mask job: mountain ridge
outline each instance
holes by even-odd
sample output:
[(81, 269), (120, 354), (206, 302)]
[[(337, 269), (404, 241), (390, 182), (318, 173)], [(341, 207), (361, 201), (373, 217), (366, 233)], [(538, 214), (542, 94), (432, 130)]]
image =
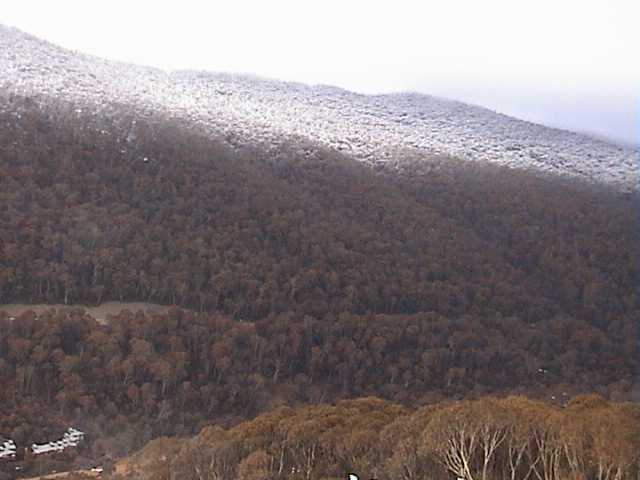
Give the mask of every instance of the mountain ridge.
[(59, 99), (81, 105), (97, 115), (119, 115), (111, 110), (114, 104), (130, 105), (138, 117), (148, 110), (184, 120), (212, 135), (220, 136), (233, 145), (250, 144), (273, 150), (285, 139), (303, 138), (314, 144), (338, 150), (371, 165), (393, 161), (403, 149), (413, 149), (427, 156), (448, 155), (466, 160), (486, 162), (583, 179), (628, 191), (638, 189), (638, 151), (610, 143), (583, 134), (537, 124), (492, 111), (487, 108), (414, 92), (374, 95), (359, 94), (336, 87), (270, 80), (256, 76), (188, 70), (169, 71), (107, 60), (62, 48), (15, 29), (0, 26), (0, 87), (4, 93)]
[[(189, 73), (170, 84), (163, 73), (71, 55), (63, 59), (60, 50), (25, 46), (18, 36), (19, 49), (0, 49), (0, 63), (12, 67), (0, 74), (0, 184), (0, 303), (98, 304), (110, 301), (151, 302), (164, 306), (165, 312), (121, 311), (104, 323), (82, 308), (0, 313), (0, 404), (11, 406), (0, 413), (0, 431), (20, 445), (46, 442), (71, 425), (87, 433), (87, 449), (59, 459), (16, 459), (23, 475), (82, 467), (110, 456), (120, 457), (158, 436), (193, 434), (212, 421), (226, 428), (282, 405), (296, 406), (372, 395), (410, 407), (492, 395), (523, 394), (562, 406), (578, 393), (594, 392), (618, 402), (637, 397), (638, 347), (638, 198), (594, 183), (443, 155), (402, 143), (405, 135), (429, 136), (415, 127), (415, 112), (453, 131), (475, 111), (478, 139), (489, 113), (448, 102), (408, 95), (377, 99), (328, 87), (306, 87), (234, 76)], [(0, 464), (0, 476), (15, 477), (14, 462)], [(504, 119), (493, 126), (536, 128)], [(293, 111), (300, 113), (302, 130), (295, 130)], [(355, 135), (355, 149), (338, 147)], [(40, 59), (18, 60), (21, 50)]]

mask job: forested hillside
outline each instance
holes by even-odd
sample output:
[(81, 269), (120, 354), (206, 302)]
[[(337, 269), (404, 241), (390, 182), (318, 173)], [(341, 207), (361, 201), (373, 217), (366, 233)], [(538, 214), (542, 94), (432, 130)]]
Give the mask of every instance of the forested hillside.
[(540, 396), (560, 406), (578, 392), (597, 392), (616, 401), (629, 400), (637, 367), (638, 267), (637, 199), (601, 187), (446, 158), (412, 158), (417, 153), (405, 150), (401, 169), (392, 162), (374, 169), (333, 152), (300, 142), (284, 143), (278, 151), (230, 147), (227, 139), (210, 139), (167, 118), (138, 119), (125, 109), (118, 121), (86, 115), (72, 104), (43, 108), (31, 100), (13, 96), (0, 109), (0, 302), (95, 303), (110, 300), (145, 301), (179, 305), (166, 314), (148, 315), (124, 312), (103, 326), (80, 310), (8, 318), (0, 313), (1, 433), (25, 445), (46, 439), (73, 421), (93, 438), (82, 455), (123, 454), (158, 435), (192, 433), (213, 420), (229, 426), (277, 406), (374, 395), (412, 407), (442, 400), (512, 392)]
[(135, 133), (112, 124), (73, 129), (86, 123), (81, 116), (65, 125), (57, 118), (50, 120), (38, 109), (15, 105), (3, 113), (1, 137), (2, 255), (0, 286), (1, 302), (20, 301), (70, 303), (116, 299), (145, 300), (188, 306), (201, 311), (223, 311), (237, 318), (256, 320), (272, 313), (293, 312), (318, 317), (342, 312), (400, 314), (432, 311), (451, 317), (465, 315), (517, 315), (531, 322), (566, 314), (604, 328), (622, 323), (639, 307), (634, 288), (638, 279), (636, 220), (631, 198), (584, 185), (447, 159), (418, 162), (405, 176), (376, 172), (331, 152), (283, 145), (281, 153), (262, 155), (260, 151), (232, 150), (194, 134), (184, 133), (169, 120), (136, 127)]

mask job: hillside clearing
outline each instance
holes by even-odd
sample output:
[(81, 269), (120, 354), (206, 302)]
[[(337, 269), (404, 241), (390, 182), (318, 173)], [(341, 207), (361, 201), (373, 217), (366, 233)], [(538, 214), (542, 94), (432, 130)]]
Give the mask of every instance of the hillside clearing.
[(52, 304), (8, 304), (0, 305), (0, 312), (4, 311), (10, 316), (16, 317), (25, 312), (30, 310), (34, 311), (38, 315), (44, 312), (52, 309), (59, 310), (67, 310), (75, 308), (82, 308), (100, 323), (106, 323), (109, 315), (116, 315), (125, 310), (136, 312), (140, 311), (154, 313), (165, 313), (171, 307), (157, 304), (142, 302), (115, 302), (106, 302), (97, 306)]

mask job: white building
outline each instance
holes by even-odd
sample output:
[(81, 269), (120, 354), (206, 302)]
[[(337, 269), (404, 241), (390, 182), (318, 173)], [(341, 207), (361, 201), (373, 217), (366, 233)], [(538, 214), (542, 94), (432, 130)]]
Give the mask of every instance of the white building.
[(32, 444), (31, 448), (34, 455), (37, 455), (64, 451), (66, 448), (79, 446), (78, 445), (84, 438), (85, 433), (71, 427), (63, 434), (62, 440), (53, 441), (43, 444)]
[(13, 440), (0, 439), (0, 459), (15, 458), (16, 452), (16, 445)]

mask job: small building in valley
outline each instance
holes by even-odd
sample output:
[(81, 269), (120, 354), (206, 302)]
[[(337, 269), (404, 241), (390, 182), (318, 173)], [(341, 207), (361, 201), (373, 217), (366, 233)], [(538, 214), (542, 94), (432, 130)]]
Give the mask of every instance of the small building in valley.
[(61, 452), (68, 448), (78, 446), (84, 438), (85, 433), (71, 427), (63, 434), (62, 440), (53, 441), (43, 444), (32, 444), (31, 449), (34, 455), (40, 455), (50, 453)]
[(13, 440), (0, 438), (0, 459), (15, 458), (16, 452), (16, 445)]

